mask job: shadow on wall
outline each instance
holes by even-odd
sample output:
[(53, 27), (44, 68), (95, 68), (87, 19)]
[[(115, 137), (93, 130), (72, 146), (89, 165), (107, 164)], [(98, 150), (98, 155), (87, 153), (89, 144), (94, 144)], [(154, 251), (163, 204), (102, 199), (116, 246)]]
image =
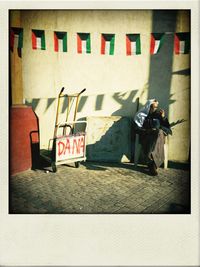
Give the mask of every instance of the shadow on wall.
[(114, 116), (109, 117), (92, 117), (88, 118), (88, 128), (87, 132), (90, 135), (87, 137), (88, 143), (86, 150), (87, 161), (113, 162), (131, 162), (132, 152), (131, 145), (132, 141), (131, 139), (132, 135), (131, 130), (131, 122), (130, 118), (126, 117)]
[(179, 71), (172, 72), (172, 74), (179, 75), (190, 76), (191, 71), (189, 67), (188, 69), (179, 70)]
[[(173, 34), (176, 30), (177, 14), (177, 10), (157, 10), (153, 12), (153, 20), (152, 33), (166, 33), (164, 37), (164, 41), (162, 46), (160, 50), (157, 54), (151, 55), (150, 64), (149, 83), (148, 94), (148, 98), (157, 98), (159, 102), (161, 108), (163, 108), (168, 115), (170, 105), (176, 102), (173, 98), (175, 94), (170, 94), (172, 75), (179, 75), (190, 76), (190, 69), (185, 69), (173, 72), (172, 72), (174, 52), (174, 34)], [(171, 128), (178, 124), (183, 123), (187, 120), (181, 118), (176, 121), (170, 122)]]
[(128, 116), (133, 117), (136, 112), (137, 109), (136, 102), (133, 102), (133, 100), (135, 96), (138, 91), (139, 90), (132, 90), (127, 97), (127, 92), (123, 93), (114, 93), (113, 98), (119, 105), (120, 103), (120, 108), (111, 114), (114, 116)]
[(172, 76), (172, 70), (173, 58), (174, 50), (173, 52), (174, 44), (174, 34), (171, 34), (176, 31), (177, 10), (153, 10), (153, 18), (152, 33), (165, 33), (163, 44), (160, 50), (157, 54), (151, 55), (150, 64), (149, 83), (148, 98), (156, 98), (160, 101), (160, 105), (166, 112), (167, 115), (169, 110), (169, 105), (175, 102), (172, 98), (173, 95), (170, 95), (171, 82)]
[[(112, 113), (112, 115), (107, 117), (90, 117), (95, 120), (91, 127), (88, 131), (91, 143), (88, 144), (87, 149), (87, 156), (88, 160), (96, 161), (119, 162), (130, 162), (132, 159), (132, 142), (133, 144), (132, 135), (132, 119), (135, 113), (137, 108), (137, 103), (133, 100), (138, 90), (133, 91), (121, 93), (117, 92), (110, 96), (119, 104), (119, 109)], [(102, 110), (105, 99), (105, 95), (101, 94), (96, 96), (95, 102), (94, 104), (95, 110)], [(39, 104), (43, 99), (36, 99), (27, 100), (25, 104), (33, 106), (32, 107), (35, 111)], [(80, 99), (78, 111), (83, 110), (84, 106), (87, 105), (88, 96), (82, 96)], [(57, 98), (49, 98), (44, 102), (46, 106), (45, 111), (49, 109), (56, 99)], [(62, 114), (67, 111), (68, 101), (64, 100), (61, 109)], [(96, 122), (99, 120), (99, 123)]]
[[(115, 92), (111, 97), (120, 105), (120, 108), (112, 113), (113, 116), (132, 116), (135, 114), (136, 110), (135, 102), (133, 100), (138, 90), (131, 90), (133, 91), (122, 92), (124, 93), (119, 92)], [(42, 100), (46, 101), (45, 113), (57, 100), (57, 98), (49, 98), (43, 99), (38, 98), (34, 98), (32, 99), (26, 99), (26, 100), (25, 104), (28, 106), (32, 106), (33, 110), (35, 111)], [(96, 95), (96, 98), (94, 104), (94, 111), (96, 111), (103, 110), (103, 106), (105, 98), (105, 94), (98, 94), (100, 95)], [(84, 108), (87, 104), (88, 99), (89, 101), (89, 96), (81, 96), (79, 101), (78, 110), (76, 111), (81, 112)], [(65, 113), (67, 109), (68, 105), (68, 100), (64, 99), (60, 112)]]
[[(25, 100), (25, 104), (28, 106), (32, 106), (32, 107), (35, 112), (37, 108), (42, 99), (40, 98), (34, 98), (32, 99), (27, 99)], [(45, 111), (47, 111), (50, 107), (57, 99), (58, 98), (48, 98), (44, 99), (46, 100), (46, 106)]]
[[(95, 109), (96, 111), (104, 109), (103, 108), (103, 103), (105, 95), (104, 94), (100, 94), (96, 96), (95, 107)], [(81, 96), (79, 103), (78, 110), (78, 112), (81, 112), (82, 111), (84, 107), (87, 103), (86, 103), (89, 97), (87, 96)]]
[[(134, 101), (134, 97), (135, 97), (138, 90), (132, 90), (134, 91), (120, 93), (120, 92), (114, 93), (112, 97), (120, 106), (118, 110), (114, 111), (111, 116), (107, 117), (88, 117), (88, 126), (87, 133), (89, 133), (87, 149), (87, 160), (91, 161), (114, 162), (128, 162), (132, 161), (133, 155), (133, 139), (134, 135), (132, 127), (132, 119), (137, 109), (137, 101)], [(103, 105), (104, 95), (97, 95), (96, 100), (95, 110), (103, 109)], [(80, 102), (79, 107), (79, 111), (83, 109), (83, 107), (86, 103), (88, 97), (83, 96)]]
[[(22, 58), (22, 48), (17, 48), (17, 53), (18, 57)], [(12, 48), (10, 49), (13, 54), (14, 52), (14, 48)]]
[[(136, 108), (135, 103), (133, 100), (138, 90), (134, 90), (130, 91), (127, 91), (122, 93), (120, 92), (116, 92), (111, 96), (120, 106), (120, 108), (112, 113), (112, 116), (132, 116), (135, 114)], [(103, 106), (105, 98), (105, 96), (104, 94), (100, 94), (96, 96), (94, 112), (95, 111), (103, 110), (104, 107)], [(79, 105), (78, 108), (78, 112), (81, 112), (83, 109), (86, 104), (87, 106), (87, 102), (89, 98), (89, 96), (82, 96), (80, 99)], [(64, 107), (65, 110), (67, 107), (67, 102), (66, 105)]]

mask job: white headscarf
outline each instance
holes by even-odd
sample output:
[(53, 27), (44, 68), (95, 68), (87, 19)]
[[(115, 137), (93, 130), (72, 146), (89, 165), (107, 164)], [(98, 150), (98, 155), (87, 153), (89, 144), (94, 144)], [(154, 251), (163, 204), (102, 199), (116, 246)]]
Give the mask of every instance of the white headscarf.
[(154, 99), (151, 99), (147, 100), (147, 101), (144, 107), (142, 108), (135, 114), (134, 119), (135, 123), (140, 127), (142, 127), (145, 119), (147, 116), (149, 112), (151, 104), (157, 100)]

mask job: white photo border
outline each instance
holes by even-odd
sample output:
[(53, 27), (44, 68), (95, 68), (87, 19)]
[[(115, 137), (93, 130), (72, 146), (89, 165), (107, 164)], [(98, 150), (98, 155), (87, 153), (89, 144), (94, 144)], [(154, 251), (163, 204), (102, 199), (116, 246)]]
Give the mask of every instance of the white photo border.
[[(200, 201), (199, 194), (200, 187), (199, 154), (199, 118), (200, 110), (199, 105), (200, 101), (199, 92), (199, 30), (200, 26), (199, 19), (199, 1), (184, 0), (164, 1), (139, 0), (137, 1), (19, 1), (10, 1), (0, 2), (0, 36), (1, 40), (0, 49), (1, 68), (0, 89), (0, 121), (1, 125), (0, 142), (1, 151), (0, 156), (0, 189), (0, 266), (99, 266), (200, 266), (199, 225), (199, 205)], [(8, 134), (9, 126), (9, 97), (8, 30), (8, 12), (12, 9), (191, 9), (191, 15), (191, 134), (191, 214), (183, 215), (14, 215), (8, 214), (9, 184), (9, 138)]]

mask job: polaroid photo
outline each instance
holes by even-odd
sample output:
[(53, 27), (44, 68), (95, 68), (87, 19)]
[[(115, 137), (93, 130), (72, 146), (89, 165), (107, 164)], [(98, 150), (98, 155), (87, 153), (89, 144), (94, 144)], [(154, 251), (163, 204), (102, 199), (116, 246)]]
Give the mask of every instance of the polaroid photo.
[(199, 261), (199, 89), (199, 5), (198, 1), (101, 1), (63, 1), (59, 2), (47, 1), (9, 1), (0, 3), (1, 37), (1, 112), (1, 151), (0, 266), (7, 266), (146, 266), (199, 266)]

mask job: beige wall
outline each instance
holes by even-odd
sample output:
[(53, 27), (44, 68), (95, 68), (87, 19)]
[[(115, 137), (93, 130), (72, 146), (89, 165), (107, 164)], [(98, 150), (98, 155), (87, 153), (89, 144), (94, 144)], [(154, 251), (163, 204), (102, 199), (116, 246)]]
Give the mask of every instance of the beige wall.
[[(56, 97), (60, 88), (65, 85), (69, 92), (79, 91), (83, 87), (87, 87), (87, 95), (95, 95), (98, 93), (116, 92), (137, 90), (143, 86), (144, 82), (148, 80), (149, 50), (149, 38), (148, 34), (151, 28), (151, 12), (142, 10), (142, 14), (136, 12), (126, 11), (97, 11), (47, 11), (31, 11), (27, 12), (22, 12), (22, 22), (24, 29), (23, 71), (24, 83), (24, 98), (41, 97)], [(136, 32), (141, 33), (142, 55), (134, 57), (126, 57), (126, 51), (125, 34), (131, 32)], [(100, 55), (100, 33), (115, 33), (115, 56), (104, 56)], [(53, 30), (62, 31), (67, 31), (68, 35), (68, 53), (55, 53), (53, 46)], [(76, 32), (91, 32), (91, 45), (92, 53), (84, 55), (77, 54), (77, 45)], [(31, 49), (31, 29), (45, 29), (45, 34), (47, 51), (36, 51)]]
[[(169, 149), (170, 157), (176, 160), (185, 161), (189, 158), (190, 148), (190, 86), (190, 54), (181, 55), (174, 55), (173, 60), (173, 68), (170, 93), (174, 102), (171, 106), (170, 104), (169, 117), (170, 121), (184, 120), (184, 122), (176, 125), (173, 129), (173, 135), (169, 141)], [(190, 31), (189, 27), (190, 23), (189, 21), (189, 17), (186, 11), (178, 11), (176, 31), (179, 32), (184, 32)]]
[[(149, 70), (149, 33), (151, 29), (151, 11), (143, 11), (141, 13), (129, 11), (56, 11), (22, 11), (22, 23), (24, 30), (23, 69), (23, 76), (24, 96), (28, 101), (32, 101), (32, 98), (40, 98), (40, 102), (36, 108), (36, 112), (40, 118), (41, 146), (45, 148), (48, 138), (52, 137), (55, 116), (56, 102), (53, 103), (49, 109), (46, 109), (47, 103), (47, 98), (53, 98), (57, 97), (60, 89), (64, 86), (67, 93), (78, 92), (85, 87), (88, 90), (83, 94), (88, 98), (77, 117), (93, 116), (108, 116), (118, 111), (122, 116), (131, 116), (135, 113), (136, 107), (134, 103), (137, 96), (147, 83)], [(141, 44), (142, 54), (137, 56), (126, 56), (126, 50), (125, 33), (141, 33)], [(115, 33), (115, 49), (114, 56), (104, 55), (100, 55), (101, 33)], [(91, 54), (77, 54), (77, 45), (76, 32), (91, 32)], [(58, 53), (54, 52), (53, 31), (66, 31), (68, 35), (68, 53)], [(32, 50), (31, 41), (31, 29), (44, 29), (46, 40), (46, 51)], [(98, 102), (100, 94), (102, 101)]]
[[(31, 104), (39, 117), (40, 125), (41, 148), (46, 148), (49, 140), (53, 135), (56, 107), (55, 99), (63, 85), (66, 89), (66, 93), (73, 93), (78, 92), (84, 88), (87, 89), (82, 98), (79, 107), (78, 118), (92, 116), (108, 116), (112, 115), (132, 117), (136, 110), (135, 100), (139, 95), (141, 104), (144, 104), (148, 96), (150, 76), (150, 61), (151, 57), (149, 52), (150, 40), (150, 34), (153, 28), (153, 12), (149, 10), (140, 10), (106, 11), (100, 10), (89, 11), (85, 10), (67, 11), (62, 10), (58, 11), (39, 11), (21, 11), (21, 24), (24, 30), (24, 44), (22, 54), (23, 96), (26, 100), (26, 102)], [(169, 90), (175, 100), (168, 108), (170, 121), (174, 121), (178, 119), (185, 119), (188, 121), (175, 127), (173, 136), (170, 140), (170, 153), (169, 158), (176, 160), (188, 160), (189, 140), (188, 135), (189, 129), (188, 98), (190, 91), (189, 76), (172, 74), (171, 84)], [(125, 33), (141, 33), (141, 55), (131, 56), (126, 56), (126, 48)], [(115, 33), (115, 51), (113, 56), (103, 55), (100, 54), (100, 47), (101, 43), (100, 38), (101, 33)], [(91, 33), (91, 54), (77, 54), (77, 45), (76, 32), (87, 32)], [(68, 36), (68, 53), (54, 52), (53, 31), (66, 31)], [(31, 29), (40, 29), (45, 30), (46, 46), (46, 50), (32, 50), (31, 37)], [(173, 56), (173, 73), (189, 67), (189, 55)], [(176, 27), (177, 31), (188, 31), (187, 13), (182, 12), (178, 12), (177, 23)], [(161, 100), (161, 104), (166, 102), (165, 95), (161, 90), (154, 96)], [(156, 73), (162, 82), (162, 74), (158, 69)], [(169, 72), (166, 66), (162, 66), (162, 72)], [(177, 154), (176, 144), (179, 144), (180, 149)], [(160, 56), (167, 57), (164, 53)], [(166, 20), (166, 24), (170, 22)]]

